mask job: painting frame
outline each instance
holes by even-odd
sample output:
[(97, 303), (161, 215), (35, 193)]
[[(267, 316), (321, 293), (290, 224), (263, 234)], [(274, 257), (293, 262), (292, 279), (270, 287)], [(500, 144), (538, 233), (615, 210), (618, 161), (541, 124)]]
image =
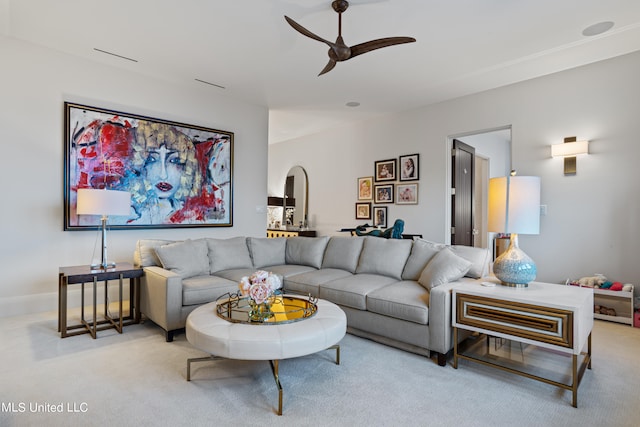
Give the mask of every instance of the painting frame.
[(386, 184), (382, 185), (374, 185), (374, 201), (376, 204), (389, 203), (394, 203), (394, 190), (395, 192), (394, 184)]
[(358, 220), (369, 220), (372, 218), (371, 213), (371, 202), (359, 202), (355, 203), (355, 219)]
[(419, 154), (418, 153), (414, 154), (406, 155), (399, 156), (399, 175), (399, 181), (415, 181), (419, 180), (420, 165), (419, 160)]
[(109, 228), (114, 229), (221, 227), (233, 227), (234, 132), (226, 131), (103, 108), (64, 101), (64, 161), (63, 184), (64, 230), (98, 229), (100, 222), (100, 215), (78, 215), (76, 211), (77, 190), (81, 188), (101, 188), (131, 192), (131, 216), (109, 217)]
[(387, 224), (388, 224), (387, 220), (388, 212), (387, 206), (373, 206), (373, 223), (374, 227), (387, 228)]
[(357, 185), (358, 196), (357, 200), (361, 201), (372, 200), (373, 198), (373, 176), (368, 176), (366, 177), (359, 177), (358, 180), (358, 187)]
[(374, 162), (374, 171), (375, 181), (377, 182), (396, 181), (397, 159), (393, 159), (380, 160)]
[(404, 184), (396, 184), (396, 199), (395, 203), (399, 205), (405, 205), (418, 204), (418, 183), (408, 183)]

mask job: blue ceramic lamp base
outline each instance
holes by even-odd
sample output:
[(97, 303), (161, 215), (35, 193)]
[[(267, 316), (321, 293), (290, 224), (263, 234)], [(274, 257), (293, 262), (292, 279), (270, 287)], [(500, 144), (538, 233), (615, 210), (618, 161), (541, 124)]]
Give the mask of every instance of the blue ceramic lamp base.
[(503, 286), (520, 287), (527, 287), (529, 282), (535, 279), (537, 272), (537, 267), (533, 260), (518, 247), (518, 234), (512, 233), (510, 239), (510, 243), (508, 249), (496, 259), (493, 265), (493, 271), (495, 276), (501, 281)]

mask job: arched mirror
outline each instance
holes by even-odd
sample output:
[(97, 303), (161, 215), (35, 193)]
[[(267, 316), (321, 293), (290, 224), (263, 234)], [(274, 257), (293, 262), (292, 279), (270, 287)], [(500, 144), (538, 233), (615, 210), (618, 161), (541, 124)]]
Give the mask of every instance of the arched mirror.
[(307, 174), (304, 168), (300, 166), (294, 166), (289, 171), (286, 177), (283, 202), (283, 214), (282, 223), (289, 229), (295, 229), (306, 228), (308, 225), (308, 179)]

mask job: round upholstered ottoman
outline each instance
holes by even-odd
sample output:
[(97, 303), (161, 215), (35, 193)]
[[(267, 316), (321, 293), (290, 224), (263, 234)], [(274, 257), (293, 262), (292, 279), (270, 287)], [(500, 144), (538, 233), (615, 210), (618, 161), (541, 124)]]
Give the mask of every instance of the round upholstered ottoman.
[(323, 300), (317, 300), (317, 311), (313, 316), (291, 323), (267, 324), (234, 323), (217, 316), (216, 305), (220, 302), (213, 302), (195, 309), (188, 317), (186, 323), (186, 338), (196, 348), (212, 355), (211, 357), (188, 359), (187, 380), (190, 381), (190, 366), (192, 362), (210, 360), (215, 360), (220, 358), (246, 360), (268, 360), (271, 364), (275, 380), (279, 390), (279, 400), (278, 415), (282, 415), (282, 389), (278, 376), (278, 360), (303, 356), (331, 348), (336, 350), (336, 363), (339, 364), (339, 348), (338, 343), (346, 334), (346, 315), (336, 304)]

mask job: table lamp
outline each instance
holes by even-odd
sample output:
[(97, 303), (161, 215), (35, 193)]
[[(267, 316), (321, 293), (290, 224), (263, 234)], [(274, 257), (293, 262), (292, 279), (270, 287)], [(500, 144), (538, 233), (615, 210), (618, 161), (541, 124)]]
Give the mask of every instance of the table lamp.
[(115, 263), (109, 263), (107, 259), (107, 221), (109, 216), (130, 216), (131, 196), (130, 192), (102, 189), (85, 188), (77, 190), (77, 198), (76, 211), (78, 215), (101, 215), (102, 249), (101, 260), (101, 264), (92, 264), (90, 268), (100, 268), (105, 269), (115, 267)]
[(493, 266), (494, 275), (506, 286), (521, 287), (527, 287), (529, 282), (535, 279), (537, 271), (534, 261), (518, 247), (518, 234), (539, 234), (540, 210), (540, 178), (531, 176), (516, 176), (513, 172), (511, 176), (490, 179), (489, 183), (488, 230), (492, 232), (510, 233), (510, 243), (508, 249), (495, 260)]

